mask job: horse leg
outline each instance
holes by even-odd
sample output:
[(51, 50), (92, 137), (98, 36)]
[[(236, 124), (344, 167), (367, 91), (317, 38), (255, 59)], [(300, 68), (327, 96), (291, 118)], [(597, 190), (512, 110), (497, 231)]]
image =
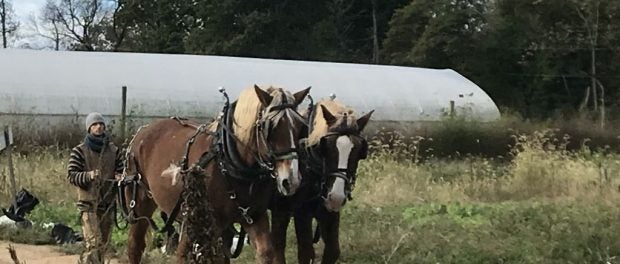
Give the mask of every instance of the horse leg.
[(313, 217), (311, 211), (307, 210), (307, 208), (301, 208), (296, 211), (294, 218), (297, 241), (298, 263), (303, 264), (309, 264), (314, 262), (315, 256), (313, 241), (312, 221)]
[(186, 229), (185, 227), (182, 231), (181, 229), (180, 239), (177, 248), (176, 253), (177, 259), (177, 263), (180, 264), (186, 263), (189, 246), (188, 244), (189, 242), (187, 236)]
[(328, 212), (323, 207), (322, 211), (319, 215), (319, 221), (321, 236), (323, 240), (325, 246), (321, 263), (324, 264), (334, 264), (338, 259), (340, 255), (339, 234), (339, 228), (340, 214), (337, 212)]
[(234, 226), (229, 226), (223, 230), (222, 237), (222, 238), (224, 253), (228, 258), (230, 258), (232, 254), (232, 249), (234, 237), (235, 235)]
[(256, 217), (252, 225), (245, 223), (242, 224), (251, 239), (256, 251), (256, 256), (255, 260), (257, 264), (268, 264), (272, 263), (273, 257), (273, 247), (271, 241), (270, 233), (269, 220), (266, 212)]
[[(184, 264), (190, 262), (192, 263), (197, 262), (196, 260), (190, 261), (189, 254), (192, 247), (188, 238), (187, 227), (185, 226), (181, 231), (177, 249), (176, 254), (177, 260), (177, 264)], [(230, 264), (230, 252), (230, 247), (226, 247), (225, 241), (222, 248), (224, 255), (216, 256), (210, 259), (203, 259), (201, 263), (224, 264)]]
[[(146, 219), (140, 219), (135, 223), (130, 225), (128, 237), (128, 247), (127, 251), (128, 253), (129, 263), (134, 264), (140, 263), (143, 252), (146, 246), (145, 236), (150, 224)], [(146, 197), (146, 196), (142, 190), (138, 195), (134, 209), (135, 216), (140, 217), (151, 217), (156, 208), (156, 206), (152, 200)]]
[(271, 214), (271, 218), (272, 228), (271, 232), (274, 251), (274, 259), (273, 263), (278, 264), (285, 264), (286, 262), (285, 256), (286, 240), (286, 235), (288, 226), (290, 219), (290, 213), (284, 210), (273, 209)]

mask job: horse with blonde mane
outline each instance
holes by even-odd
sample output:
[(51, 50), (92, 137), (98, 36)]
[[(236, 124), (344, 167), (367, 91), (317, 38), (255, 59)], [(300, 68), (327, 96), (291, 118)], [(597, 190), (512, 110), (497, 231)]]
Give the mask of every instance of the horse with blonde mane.
[[(293, 195), (300, 183), (297, 153), (297, 146), (301, 129), (306, 125), (296, 109), (308, 93), (310, 87), (294, 94), (279, 88), (262, 89), (255, 86), (242, 91), (237, 101), (225, 107), (219, 120), (208, 126), (189, 121), (177, 119), (158, 120), (138, 131), (128, 149), (127, 174), (136, 179), (138, 188), (126, 189), (125, 196), (130, 197), (128, 214), (132, 223), (129, 230), (128, 247), (129, 263), (139, 264), (145, 247), (145, 234), (149, 226), (154, 226), (151, 216), (156, 208), (171, 216), (173, 220), (182, 220), (175, 212), (179, 203), (184, 181), (177, 179), (186, 175), (188, 164), (194, 164), (205, 173), (207, 201), (215, 219), (215, 232), (220, 238), (223, 230), (234, 223), (240, 223), (249, 234), (256, 251), (256, 263), (271, 263), (273, 250), (269, 234), (269, 222), (266, 212), (271, 196), (276, 187), (282, 196)], [(183, 263), (189, 246), (186, 236), (182, 234), (177, 253), (178, 262)], [(221, 263), (230, 263), (228, 254)]]
[(303, 264), (314, 263), (315, 255), (313, 243), (318, 242), (318, 234), (313, 237), (312, 226), (312, 220), (316, 217), (318, 224), (318, 230), (325, 246), (321, 263), (326, 264), (331, 264), (336, 262), (340, 255), (339, 237), (340, 209), (350, 197), (355, 183), (357, 169), (359, 160), (366, 158), (368, 145), (366, 140), (360, 134), (366, 126), (374, 110), (358, 118), (354, 110), (335, 100), (321, 100), (304, 116), (309, 119), (310, 126), (301, 137), (307, 137), (306, 142), (301, 144), (302, 148), (301, 153), (302, 182), (296, 194), (289, 197), (277, 196), (271, 206), (272, 218), (272, 237), (275, 251), (274, 263), (285, 264), (286, 231), (291, 217), (294, 218), (298, 252), (298, 263)]

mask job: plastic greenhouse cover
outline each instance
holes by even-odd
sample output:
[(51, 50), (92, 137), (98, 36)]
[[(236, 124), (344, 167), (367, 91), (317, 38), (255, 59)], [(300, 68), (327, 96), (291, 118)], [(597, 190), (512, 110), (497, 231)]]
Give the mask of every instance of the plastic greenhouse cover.
[[(442, 119), (450, 110), (450, 101), (454, 101), (456, 115), (486, 121), (497, 120), (500, 114), (492, 99), (478, 86), (453, 70), (373, 65), (211, 56), (54, 51), (10, 50), (0, 50), (0, 114), (82, 115), (95, 110), (106, 115), (119, 115), (121, 111), (121, 86), (127, 86), (127, 112), (135, 116), (163, 116), (176, 115), (213, 117), (219, 112), (223, 104), (223, 98), (217, 89), (224, 86), (233, 101), (238, 96), (240, 91), (255, 84), (265, 88), (271, 85), (288, 89), (293, 92), (312, 86), (311, 95), (317, 100), (335, 94), (339, 100), (361, 112), (376, 110), (372, 120), (399, 121), (432, 121)], [(300, 108), (307, 107), (305, 102)]]

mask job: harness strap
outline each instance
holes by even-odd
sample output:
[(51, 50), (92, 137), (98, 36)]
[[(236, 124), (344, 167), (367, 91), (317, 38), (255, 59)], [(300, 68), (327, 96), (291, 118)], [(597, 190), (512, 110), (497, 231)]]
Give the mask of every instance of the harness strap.
[[(185, 177), (190, 169), (188, 165), (188, 161), (189, 153), (194, 142), (198, 135), (202, 133), (207, 133), (205, 123), (196, 128), (196, 131), (188, 141), (187, 141), (185, 149), (185, 153), (180, 162), (181, 168), (181, 172)], [(172, 228), (182, 206), (184, 199), (180, 196), (177, 200), (175, 206), (166, 220), (164, 225), (161, 230), (159, 230), (160, 233), (167, 232)], [(216, 156), (210, 152), (205, 152), (201, 157), (197, 163), (192, 166), (192, 168), (198, 166), (201, 168), (205, 166)]]
[(190, 138), (187, 142), (185, 148), (185, 153), (180, 162), (180, 166), (182, 170), (186, 171), (189, 169), (188, 166), (188, 158), (191, 147), (195, 141), (196, 137), (200, 134), (206, 132), (206, 125), (204, 124), (197, 127), (195, 132)]
[(234, 227), (229, 227), (235, 231), (233, 231), (237, 236), (238, 234), (238, 240), (236, 245), (235, 246), (235, 251), (231, 254), (231, 258), (235, 258), (239, 257), (242, 251), (244, 245), (246, 234), (246, 232), (244, 228), (242, 226), (238, 232)]
[[(271, 172), (271, 168), (257, 161), (257, 166), (247, 167), (240, 159), (235, 143), (240, 141), (235, 135), (230, 125), (233, 123), (233, 112), (236, 105), (235, 101), (230, 107), (226, 106), (223, 111), (223, 115), (218, 124), (218, 142), (220, 155), (219, 159), (225, 161), (220, 164), (223, 169), (226, 165), (226, 170), (234, 172), (232, 173), (226, 174), (237, 179), (248, 181), (252, 181), (263, 175), (269, 175)], [(261, 160), (256, 157), (255, 156), (255, 160)]]
[[(151, 217), (143, 216), (135, 216), (135, 211), (133, 210), (136, 204), (137, 187), (141, 186), (147, 193), (151, 193), (141, 180), (141, 177), (136, 177), (134, 174), (129, 176), (125, 176), (118, 184), (118, 203), (122, 214), (124, 219), (130, 224), (134, 224), (141, 220), (146, 220), (154, 230), (159, 230), (155, 222)], [(125, 189), (127, 185), (131, 185), (132, 190), (131, 194), (132, 196), (129, 202), (129, 208), (127, 208), (127, 200), (125, 194)]]
[[(175, 206), (166, 220), (164, 225), (161, 230), (158, 231), (161, 233), (168, 232), (172, 228), (175, 221), (178, 216), (179, 212), (184, 201), (183, 197), (179, 197), (176, 202)], [(201, 157), (198, 162), (191, 167), (192, 168), (198, 167), (202, 169), (211, 161), (217, 156), (212, 152), (205, 152)], [(188, 170), (184, 170), (181, 174), (187, 175)], [(189, 151), (189, 148), (186, 150)]]
[(346, 183), (349, 183), (350, 181), (350, 179), (345, 171), (336, 171), (338, 172), (333, 172), (328, 174), (328, 176), (331, 176), (343, 179)]
[(167, 218), (163, 227), (158, 232), (162, 233), (166, 232), (167, 234), (173, 227), (173, 225), (176, 220), (177, 217), (183, 201), (182, 197), (178, 198), (176, 203), (175, 206), (168, 217)]
[[(230, 174), (235, 178), (244, 180), (251, 181), (255, 180), (256, 176), (260, 177), (262, 175), (270, 173), (271, 169), (267, 164), (260, 162), (260, 158), (256, 157), (257, 163), (259, 166), (250, 167), (244, 166), (236, 154), (236, 148), (232, 151), (233, 145), (225, 144), (221, 150), (225, 154), (221, 157), (226, 160), (226, 164), (230, 164), (232, 168), (236, 173)], [(235, 139), (235, 141), (239, 141), (231, 130), (226, 124), (222, 124), (224, 132), (229, 135)], [(252, 176), (245, 177), (236, 175), (250, 175)]]

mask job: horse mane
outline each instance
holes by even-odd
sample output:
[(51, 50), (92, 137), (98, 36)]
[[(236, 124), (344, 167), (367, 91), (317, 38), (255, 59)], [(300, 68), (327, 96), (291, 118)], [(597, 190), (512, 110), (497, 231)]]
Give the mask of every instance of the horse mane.
[(311, 146), (319, 143), (321, 138), (329, 132), (330, 128), (327, 123), (323, 116), (321, 105), (325, 106), (333, 115), (340, 119), (344, 117), (343, 113), (347, 113), (347, 117), (346, 124), (349, 126), (355, 126), (356, 124), (355, 112), (352, 108), (348, 107), (339, 101), (330, 99), (323, 99), (314, 106), (314, 117), (312, 129), (308, 137), (308, 145)]
[[(256, 122), (263, 107), (255, 91), (254, 87), (246, 88), (240, 93), (234, 113), (234, 119), (233, 130), (240, 143), (248, 148), (255, 149), (256, 147)], [(270, 87), (265, 90), (274, 98), (267, 108), (283, 104), (283, 100), (286, 99), (288, 103), (294, 102), (295, 98), (290, 92), (285, 92), (282, 88)], [(275, 115), (283, 115), (285, 111), (276, 111)], [(280, 116), (273, 119), (279, 120), (281, 116)]]

